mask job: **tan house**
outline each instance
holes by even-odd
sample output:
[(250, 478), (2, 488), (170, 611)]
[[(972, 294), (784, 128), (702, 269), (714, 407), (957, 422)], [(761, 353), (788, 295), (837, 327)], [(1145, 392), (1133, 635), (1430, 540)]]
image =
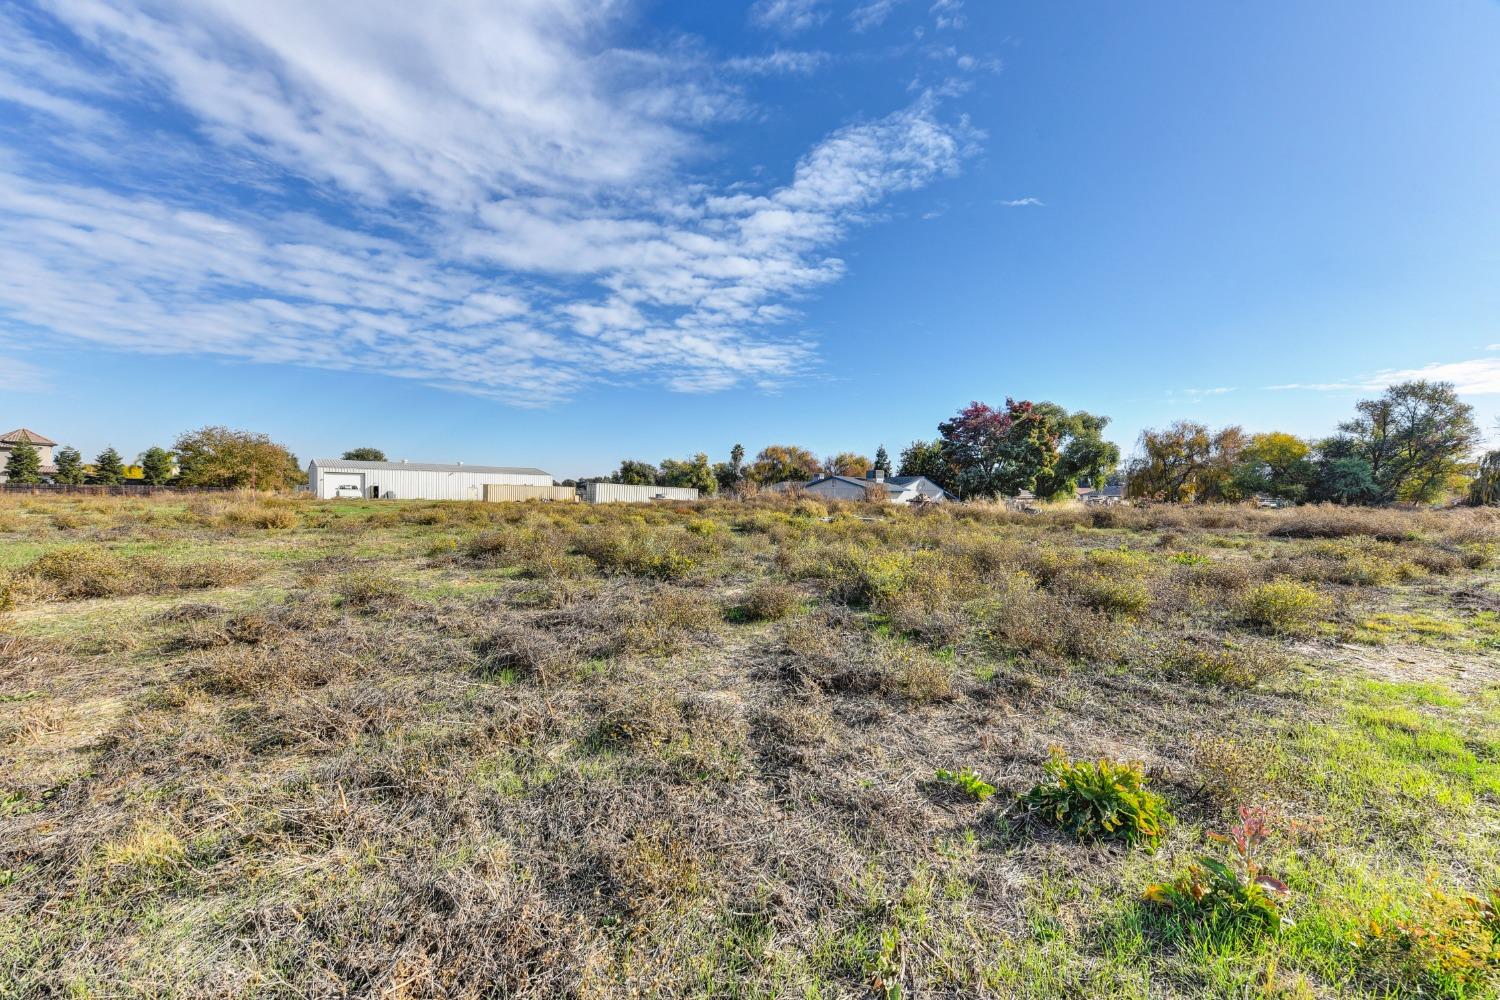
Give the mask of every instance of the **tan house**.
[(10, 454), (17, 444), (29, 444), (37, 450), (41, 467), (41, 475), (50, 476), (57, 472), (53, 457), (53, 449), (58, 443), (26, 428), (19, 428), (0, 436), (0, 483), (4, 482), (6, 478), (4, 470)]

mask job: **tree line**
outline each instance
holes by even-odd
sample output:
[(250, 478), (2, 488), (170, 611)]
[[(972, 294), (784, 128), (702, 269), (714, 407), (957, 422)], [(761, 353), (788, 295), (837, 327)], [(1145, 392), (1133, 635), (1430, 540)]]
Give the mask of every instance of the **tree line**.
[[(1128, 496), (1171, 502), (1233, 502), (1260, 495), (1290, 502), (1331, 502), (1344, 504), (1425, 503), (1463, 494), (1474, 504), (1500, 504), (1500, 449), (1476, 455), (1482, 439), (1472, 407), (1460, 400), (1453, 384), (1418, 380), (1391, 386), (1378, 397), (1357, 402), (1354, 415), (1326, 437), (1309, 440), (1278, 430), (1251, 435), (1238, 425), (1215, 429), (1189, 420), (1142, 432), (1136, 453), (1122, 464), (1119, 448), (1102, 437), (1110, 418), (1052, 403), (1007, 398), (1003, 407), (974, 401), (937, 425), (937, 437), (910, 442), (894, 466), (883, 444), (869, 457), (851, 450), (819, 458), (811, 450), (791, 444), (767, 444), (750, 461), (742, 444), (734, 444), (726, 461), (712, 462), (705, 452), (657, 463), (625, 459), (612, 474), (564, 484), (594, 481), (695, 488), (706, 495), (736, 492), (828, 474), (864, 478), (869, 472), (925, 477), (964, 499), (1007, 497), (1030, 494), (1044, 501), (1073, 496), (1079, 486), (1101, 488), (1113, 479)], [(140, 454), (138, 467), (128, 470), (117, 450), (108, 446), (87, 466), (77, 450), (64, 445), (55, 455), (57, 483), (114, 485), (127, 481), (198, 488), (289, 489), (305, 482), (305, 474), (292, 452), (263, 434), (212, 425), (179, 435), (171, 448), (152, 447)], [(10, 483), (41, 483), (41, 463), (35, 447), (16, 444), (5, 465)], [(386, 461), (378, 448), (356, 448), (344, 453), (345, 460)]]
[[(1471, 407), (1460, 400), (1453, 384), (1418, 380), (1391, 386), (1378, 397), (1357, 402), (1354, 417), (1339, 424), (1334, 435), (1309, 440), (1281, 431), (1250, 434), (1237, 425), (1216, 429), (1189, 420), (1142, 432), (1135, 455), (1122, 462), (1119, 448), (1102, 437), (1110, 418), (1052, 403), (1007, 398), (1003, 407), (974, 401), (937, 425), (937, 437), (912, 441), (900, 454), (895, 476), (924, 476), (963, 499), (1014, 497), (1029, 494), (1046, 501), (1074, 496), (1079, 486), (1101, 489), (1113, 480), (1127, 496), (1170, 502), (1234, 502), (1262, 495), (1288, 502), (1330, 502), (1343, 504), (1426, 503), (1461, 494), (1475, 504), (1500, 504), (1500, 449), (1475, 458), (1482, 438)], [(863, 477), (873, 469), (892, 475), (892, 462), (882, 444), (872, 458), (849, 451), (819, 459), (811, 449), (786, 444), (767, 445), (747, 464), (745, 447), (736, 443), (727, 461), (711, 463), (705, 452), (657, 464), (628, 458), (610, 475), (587, 480), (646, 485), (694, 487), (709, 495), (831, 475)]]
[[(100, 451), (92, 463), (85, 464), (79, 450), (65, 444), (54, 453), (55, 472), (46, 477), (65, 485), (118, 485), (126, 483), (193, 488), (255, 488), (275, 491), (289, 489), (306, 481), (295, 454), (263, 434), (212, 425), (180, 434), (170, 449), (154, 446), (140, 453), (137, 466), (128, 469), (121, 455), (112, 445)], [(6, 459), (7, 482), (30, 485), (44, 481), (39, 453), (30, 444), (17, 444)]]
[(902, 476), (923, 476), (961, 497), (1013, 496), (1025, 490), (1047, 500), (1072, 494), (1079, 483), (1101, 486), (1119, 462), (1119, 449), (1101, 436), (1109, 418), (1082, 411), (1069, 411), (1055, 403), (1008, 400), (1002, 408), (975, 401), (938, 426), (937, 439), (915, 441), (904, 450), (896, 467), (882, 443), (872, 458), (851, 450), (820, 458), (811, 449), (789, 444), (768, 444), (748, 463), (743, 445), (733, 445), (727, 462), (712, 463), (702, 451), (685, 460), (664, 459), (659, 465), (637, 459), (625, 459), (613, 474), (586, 480), (645, 485), (694, 487), (707, 494), (766, 487), (783, 482), (806, 481), (825, 474), (864, 478), (871, 472)]
[(1291, 502), (1330, 502), (1343, 504), (1428, 503), (1467, 493), (1471, 503), (1500, 503), (1500, 450), (1474, 459), (1482, 438), (1472, 407), (1460, 400), (1452, 383), (1418, 380), (1393, 385), (1377, 398), (1358, 401), (1353, 418), (1339, 424), (1333, 435), (1309, 441), (1281, 431), (1250, 435), (1236, 425), (1213, 430), (1202, 424), (1186, 421), (1142, 433), (1139, 454), (1126, 465), (1126, 480), (1131, 496), (1177, 502), (1232, 502), (1260, 494)]

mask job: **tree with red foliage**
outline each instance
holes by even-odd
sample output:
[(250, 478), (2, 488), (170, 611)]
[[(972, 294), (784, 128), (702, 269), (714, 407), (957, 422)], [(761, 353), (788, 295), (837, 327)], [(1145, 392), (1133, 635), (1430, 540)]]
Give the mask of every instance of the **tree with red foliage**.
[(1014, 496), (1025, 490), (1047, 499), (1071, 494), (1078, 481), (1100, 481), (1118, 462), (1118, 449), (1100, 436), (1109, 419), (1079, 411), (1072, 414), (1055, 403), (1008, 399), (1003, 410), (975, 401), (939, 426), (940, 445), (945, 463), (957, 472), (955, 484), (963, 496)]

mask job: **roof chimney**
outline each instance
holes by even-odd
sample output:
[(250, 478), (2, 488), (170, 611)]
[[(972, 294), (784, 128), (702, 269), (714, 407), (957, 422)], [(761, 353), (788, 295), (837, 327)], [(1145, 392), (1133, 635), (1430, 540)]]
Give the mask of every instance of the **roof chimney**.
[(885, 470), (882, 468), (877, 468), (873, 470), (872, 475), (875, 482), (882, 483), (885, 481)]

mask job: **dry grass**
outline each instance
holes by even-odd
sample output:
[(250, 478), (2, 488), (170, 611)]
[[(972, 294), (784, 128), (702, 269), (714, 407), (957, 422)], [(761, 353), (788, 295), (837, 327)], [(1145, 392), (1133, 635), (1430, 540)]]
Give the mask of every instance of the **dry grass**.
[[(1430, 871), (1452, 893), (1481, 891), (1500, 865), (1500, 704), (1492, 699), (1495, 518), (1483, 513), (1072, 507), (1030, 516), (982, 505), (920, 513), (765, 496), (677, 509), (356, 502), (318, 504), (249, 497), (149, 501), (0, 500), (0, 540), (14, 604), (0, 630), (0, 996), (151, 995), (190, 997), (1081, 996), (1356, 995), (1373, 987), (1350, 931), (1419, 897)], [(1166, 941), (1137, 904), (1143, 889), (1214, 846), (1203, 837), (1246, 803), (1263, 803), (1300, 824), (1266, 862), (1295, 886), (1292, 926), (1273, 942)], [(1020, 816), (1017, 797), (1040, 781), (1053, 744), (1080, 760), (1138, 760), (1177, 818), (1155, 858), (1082, 842)], [(1442, 625), (1443, 647), (1351, 645), (1344, 637), (1376, 609)], [(1426, 959), (1379, 964), (1386, 995), (1446, 995)], [(999, 790), (982, 801), (952, 794), (931, 776), (970, 768)]]

